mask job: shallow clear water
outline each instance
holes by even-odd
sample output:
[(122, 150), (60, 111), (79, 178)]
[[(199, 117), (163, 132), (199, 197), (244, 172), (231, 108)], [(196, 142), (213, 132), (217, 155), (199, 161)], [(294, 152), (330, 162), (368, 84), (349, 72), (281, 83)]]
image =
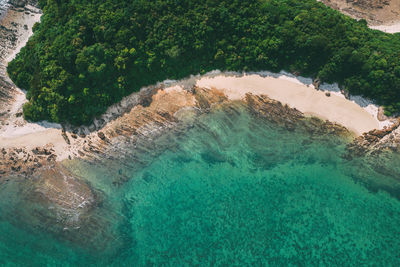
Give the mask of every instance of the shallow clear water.
[[(243, 107), (236, 107), (234, 111), (219, 109), (188, 122), (191, 127), (136, 144), (136, 148), (126, 146), (120, 157), (96, 163), (80, 162), (65, 162), (66, 167), (80, 175), (102, 195), (102, 202), (94, 212), (91, 228), (100, 231), (100, 238), (66, 241), (57, 234), (26, 226), (33, 222), (11, 216), (15, 209), (32, 209), (30, 202), (23, 199), (23, 182), (9, 182), (1, 188), (0, 225), (0, 264), (60, 265), (169, 266), (198, 265), (203, 266), (290, 265), (330, 265), (343, 266), (367, 264), (377, 266), (400, 266), (400, 216), (398, 154), (386, 154), (375, 159), (362, 158), (349, 161), (342, 158), (348, 139), (307, 131), (302, 128), (291, 131), (249, 114)], [(117, 186), (113, 182), (120, 181), (122, 176), (126, 181)]]

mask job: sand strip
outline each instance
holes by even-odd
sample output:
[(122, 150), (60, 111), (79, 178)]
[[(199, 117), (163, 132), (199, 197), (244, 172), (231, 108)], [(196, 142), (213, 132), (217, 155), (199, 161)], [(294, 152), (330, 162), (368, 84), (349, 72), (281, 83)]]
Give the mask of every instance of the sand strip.
[(368, 26), (372, 29), (374, 29), (382, 31), (387, 33), (391, 33), (391, 34), (400, 32), (400, 22), (397, 22), (397, 23), (385, 25), (375, 25)]
[(231, 100), (239, 100), (244, 98), (246, 93), (250, 93), (260, 95), (266, 95), (271, 98), (279, 101), (306, 114), (311, 115), (334, 122), (341, 124), (358, 135), (371, 130), (379, 128), (379, 123), (372, 114), (355, 103), (337, 95), (333, 94), (329, 97), (325, 95), (325, 92), (316, 90), (312, 87), (286, 79), (282, 76), (278, 78), (272, 77), (263, 77), (259, 75), (253, 74), (240, 77), (236, 77), (221, 75), (212, 78), (206, 77), (197, 81), (197, 86), (201, 87), (221, 89)]

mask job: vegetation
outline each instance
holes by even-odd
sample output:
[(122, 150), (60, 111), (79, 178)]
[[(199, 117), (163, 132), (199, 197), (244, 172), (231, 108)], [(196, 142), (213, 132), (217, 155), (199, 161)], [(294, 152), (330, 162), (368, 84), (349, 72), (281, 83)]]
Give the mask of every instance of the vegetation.
[(192, 74), (203, 73), (215, 69), (240, 71), (265, 70), (279, 71), (283, 69), (307, 76), (319, 77), (322, 81), (339, 83), (353, 94), (359, 94), (372, 98), (385, 105), (389, 111), (400, 111), (400, 35), (391, 35), (368, 29), (365, 20), (356, 21), (313, 0), (96, 0), (40, 0), (40, 5), (44, 12), (41, 23), (34, 26), (34, 35), (8, 67), (8, 73), (19, 87), (27, 89), (29, 102), (24, 107), (25, 118), (35, 121), (45, 119), (57, 122), (70, 122), (74, 124), (89, 123), (93, 117), (104, 112), (108, 106), (141, 87), (166, 79), (178, 79)]

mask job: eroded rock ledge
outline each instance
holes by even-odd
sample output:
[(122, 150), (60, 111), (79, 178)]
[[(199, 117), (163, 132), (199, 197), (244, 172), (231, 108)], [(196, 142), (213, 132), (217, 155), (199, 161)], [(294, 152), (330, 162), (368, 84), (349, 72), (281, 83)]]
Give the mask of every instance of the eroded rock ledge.
[(348, 147), (349, 155), (356, 156), (363, 156), (367, 154), (376, 153), (388, 149), (399, 152), (400, 150), (400, 128), (399, 130), (400, 122), (400, 118), (397, 118), (395, 122), (389, 127), (384, 128), (383, 130), (376, 129), (363, 134), (363, 135), (356, 138), (354, 140)]

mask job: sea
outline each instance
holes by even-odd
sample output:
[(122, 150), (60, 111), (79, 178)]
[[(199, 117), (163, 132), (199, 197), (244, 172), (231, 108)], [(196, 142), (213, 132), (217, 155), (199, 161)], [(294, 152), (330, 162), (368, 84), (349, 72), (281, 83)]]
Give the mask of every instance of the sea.
[[(350, 138), (303, 127), (286, 127), (252, 113), (246, 107), (236, 104), (234, 108), (219, 108), (187, 120), (182, 128), (123, 147), (116, 147), (110, 156), (95, 160), (68, 160), (62, 163), (64, 167), (91, 186), (100, 200), (91, 213), (87, 234), (70, 236), (68, 230), (57, 232), (39, 227), (41, 222), (31, 218), (42, 218), (54, 211), (50, 208), (33, 215), (31, 211), (41, 205), (40, 201), (33, 201), (24, 195), (30, 183), (16, 182), (11, 178), (0, 187), (0, 265), (5, 266), (400, 266), (400, 155), (396, 152), (386, 151), (372, 155), (348, 157), (347, 145), (351, 142)], [(63, 217), (53, 223), (62, 225)], [(121, 176), (125, 177), (122, 182), (114, 183)]]

